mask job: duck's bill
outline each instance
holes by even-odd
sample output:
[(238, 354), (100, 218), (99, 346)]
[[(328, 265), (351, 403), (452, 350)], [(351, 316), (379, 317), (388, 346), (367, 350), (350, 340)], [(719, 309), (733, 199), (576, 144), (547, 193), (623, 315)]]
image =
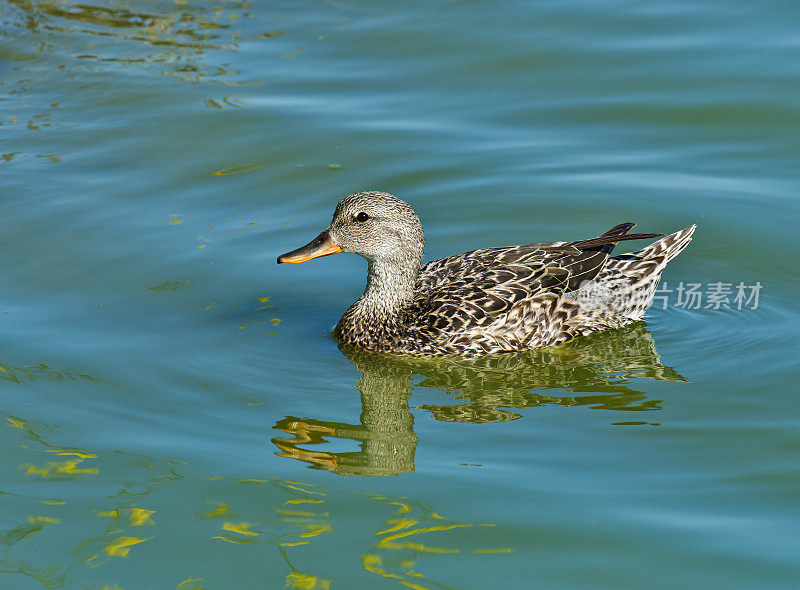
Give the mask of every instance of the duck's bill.
[(314, 258), (330, 255), (342, 252), (341, 247), (333, 242), (327, 229), (308, 244), (290, 252), (283, 254), (277, 258), (277, 263), (301, 263)]

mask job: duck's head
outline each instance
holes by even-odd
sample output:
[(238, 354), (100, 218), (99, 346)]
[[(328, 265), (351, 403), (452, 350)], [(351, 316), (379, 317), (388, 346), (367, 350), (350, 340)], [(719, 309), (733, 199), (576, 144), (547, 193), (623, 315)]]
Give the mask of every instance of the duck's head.
[(334, 212), (331, 224), (308, 244), (278, 257), (277, 263), (298, 263), (322, 256), (343, 252), (357, 253), (371, 262), (382, 261), (400, 264), (420, 263), (423, 253), (424, 241), (421, 223), (411, 206), (388, 193), (369, 191), (349, 195), (339, 202)]

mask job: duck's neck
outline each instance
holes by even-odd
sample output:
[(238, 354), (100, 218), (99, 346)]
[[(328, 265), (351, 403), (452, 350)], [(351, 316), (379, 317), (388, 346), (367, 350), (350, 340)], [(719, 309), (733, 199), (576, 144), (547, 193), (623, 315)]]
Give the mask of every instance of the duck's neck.
[(358, 306), (360, 311), (384, 318), (396, 318), (413, 297), (416, 280), (419, 273), (419, 261), (404, 261), (400, 263), (396, 261), (375, 260), (369, 262), (366, 290), (353, 306)]
[(334, 332), (335, 337), (348, 343), (375, 349), (391, 348), (395, 340), (401, 336), (406, 318), (405, 313), (415, 293), (415, 286), (420, 267), (420, 260), (371, 260), (369, 266), (366, 289), (362, 295), (346, 312), (340, 320)]

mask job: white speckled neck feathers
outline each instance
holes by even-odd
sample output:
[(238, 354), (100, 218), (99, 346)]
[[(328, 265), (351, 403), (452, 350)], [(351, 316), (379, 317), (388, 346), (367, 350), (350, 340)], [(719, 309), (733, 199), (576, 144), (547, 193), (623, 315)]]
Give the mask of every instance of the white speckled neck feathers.
[(393, 261), (385, 261), (377, 260), (369, 263), (366, 289), (359, 300), (360, 304), (388, 317), (396, 315), (413, 299), (415, 285), (419, 271), (419, 260), (410, 260), (405, 264), (401, 265)]
[(357, 344), (368, 341), (381, 348), (388, 346), (402, 336), (408, 309), (415, 293), (415, 286), (419, 270), (419, 261), (402, 266), (392, 262), (376, 260), (369, 263), (366, 289), (362, 295), (344, 314), (337, 325), (334, 333), (336, 337), (348, 343)]

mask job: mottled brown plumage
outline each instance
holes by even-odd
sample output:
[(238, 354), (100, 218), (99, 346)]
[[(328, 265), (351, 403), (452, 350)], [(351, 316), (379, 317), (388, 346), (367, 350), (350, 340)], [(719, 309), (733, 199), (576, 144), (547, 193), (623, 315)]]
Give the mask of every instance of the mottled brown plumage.
[(583, 334), (624, 326), (641, 319), (654, 294), (662, 270), (690, 241), (695, 225), (663, 238), (632, 254), (610, 257), (611, 250), (620, 241), (658, 237), (664, 234), (628, 234), (634, 223), (619, 224), (596, 238), (575, 241), (488, 248), (464, 253), (421, 264), (424, 242), (421, 224), (411, 206), (387, 193), (367, 192), (347, 196), (337, 206), (330, 226), (308, 245), (279, 257), (278, 262), (298, 262), (342, 251), (358, 253), (370, 263), (365, 293), (347, 310), (334, 329), (334, 336), (342, 342), (371, 350), (418, 355), (467, 354), (473, 355), (517, 351), (561, 343)]

